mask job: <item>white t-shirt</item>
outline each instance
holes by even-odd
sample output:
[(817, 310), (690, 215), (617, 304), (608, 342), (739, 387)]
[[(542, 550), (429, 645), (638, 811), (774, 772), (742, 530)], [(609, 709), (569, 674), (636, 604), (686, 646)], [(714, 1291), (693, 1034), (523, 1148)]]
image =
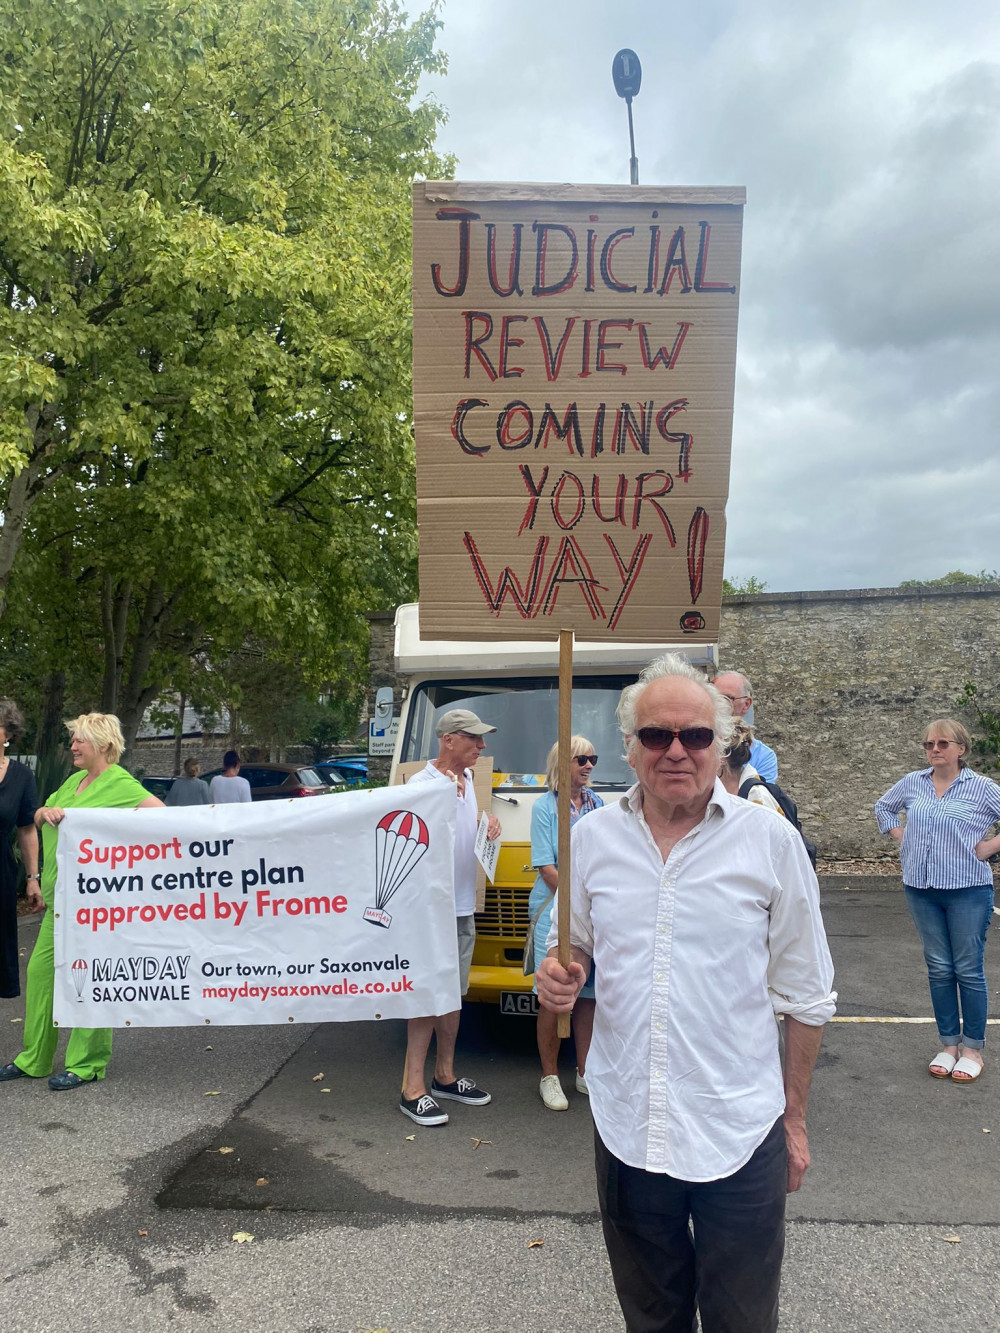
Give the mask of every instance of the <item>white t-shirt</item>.
[(210, 785), (210, 798), (213, 803), (245, 803), (251, 801), (251, 791), (249, 783), (245, 778), (238, 776), (231, 777), (218, 775), (212, 778)]
[[(458, 917), (474, 915), (476, 906), (476, 891), (478, 864), (475, 854), (475, 844), (479, 817), (471, 770), (466, 769), (464, 773), (465, 783), (465, 796), (458, 794), (458, 785), (454, 784), (458, 801), (456, 819), (455, 852), (454, 856), (455, 910)], [(413, 782), (437, 780), (451, 783), (452, 779), (438, 770), (431, 761), (424, 768), (414, 773), (408, 781)]]
[[(752, 803), (760, 805), (775, 812), (782, 818), (786, 818), (785, 814), (777, 800), (765, 786), (756, 785), (749, 790), (745, 799)], [(749, 763), (743, 766), (739, 775), (739, 788), (749, 779), (760, 777), (759, 771)]]

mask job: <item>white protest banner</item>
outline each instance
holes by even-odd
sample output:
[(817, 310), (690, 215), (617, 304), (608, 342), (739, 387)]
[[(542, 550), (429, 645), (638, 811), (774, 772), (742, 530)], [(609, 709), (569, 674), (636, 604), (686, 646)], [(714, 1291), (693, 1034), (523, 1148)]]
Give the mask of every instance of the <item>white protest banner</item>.
[(475, 855), (492, 884), (495, 879), (495, 873), (501, 844), (499, 839), (490, 840), (488, 836), (489, 816), (484, 810), (478, 823), (475, 847)]
[(85, 1027), (223, 1025), (366, 1020), (452, 1012), (460, 1007), (453, 883), (455, 792), (445, 784), (417, 784), (404, 790), (398, 787), (271, 803), (140, 810), (69, 810), (59, 828), (55, 904), (55, 1024)]

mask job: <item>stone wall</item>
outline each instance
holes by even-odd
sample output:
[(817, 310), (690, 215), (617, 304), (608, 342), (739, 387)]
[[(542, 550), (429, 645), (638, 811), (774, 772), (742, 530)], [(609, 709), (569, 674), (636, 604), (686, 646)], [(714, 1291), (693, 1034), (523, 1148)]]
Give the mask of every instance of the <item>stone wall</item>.
[(757, 734), (778, 752), (780, 782), (797, 801), (803, 823), (825, 857), (842, 858), (892, 855), (891, 843), (879, 834), (871, 813), (874, 801), (903, 774), (924, 765), (920, 743), (926, 724), (935, 717), (956, 715), (956, 701), (966, 680), (976, 683), (984, 700), (1000, 700), (1000, 587), (980, 585), (921, 589), (885, 589), (772, 594), (727, 598), (723, 608), (719, 653), (723, 669), (742, 670), (751, 680), (755, 692)]
[[(754, 686), (758, 735), (778, 752), (780, 780), (799, 805), (802, 821), (824, 857), (835, 859), (894, 856), (890, 842), (879, 835), (871, 812), (875, 799), (903, 774), (923, 765), (920, 741), (928, 720), (956, 714), (956, 700), (965, 681), (974, 681), (985, 701), (1000, 702), (1000, 586), (985, 585), (915, 589), (881, 589), (765, 594), (724, 599), (719, 650), (722, 669), (744, 671)], [(371, 701), (378, 686), (400, 684), (393, 671), (393, 615), (389, 612), (371, 613)], [(370, 771), (387, 779), (389, 758), (371, 761)]]
[[(132, 755), (131, 769), (138, 775), (164, 777), (173, 775), (176, 749), (174, 739), (143, 739), (136, 742)], [(185, 738), (182, 742), (180, 759), (182, 766), (185, 759), (192, 758), (199, 760), (203, 773), (220, 767), (224, 753), (230, 748), (227, 738), (194, 736)]]

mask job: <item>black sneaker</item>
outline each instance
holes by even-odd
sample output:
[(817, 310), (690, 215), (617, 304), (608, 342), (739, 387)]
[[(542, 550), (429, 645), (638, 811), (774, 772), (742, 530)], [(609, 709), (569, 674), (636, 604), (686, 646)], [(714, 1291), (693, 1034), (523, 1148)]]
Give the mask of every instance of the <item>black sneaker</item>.
[(432, 1079), (431, 1090), (436, 1097), (454, 1100), (471, 1106), (484, 1106), (490, 1103), (492, 1099), (490, 1094), (478, 1088), (474, 1080), (463, 1077), (448, 1085), (442, 1085), (436, 1079)]
[(441, 1110), (434, 1098), (425, 1094), (415, 1099), (407, 1099), (401, 1096), (399, 1103), (399, 1108), (402, 1113), (418, 1124), (426, 1126), (437, 1126), (446, 1124), (449, 1119), (448, 1114)]

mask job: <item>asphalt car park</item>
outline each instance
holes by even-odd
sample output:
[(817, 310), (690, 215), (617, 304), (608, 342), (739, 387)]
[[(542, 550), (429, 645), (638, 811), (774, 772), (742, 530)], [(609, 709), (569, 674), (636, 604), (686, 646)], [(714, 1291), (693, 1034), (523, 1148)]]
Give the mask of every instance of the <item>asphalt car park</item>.
[[(498, 1007), (466, 1006), (461, 1034), (462, 1069), (495, 1095), (490, 1108), (448, 1107), (452, 1122), (441, 1131), (426, 1129), (412, 1143), (394, 1096), (405, 1047), (403, 1025), (323, 1025), (225, 1131), (234, 1142), (247, 1133), (244, 1174), (260, 1164), (260, 1140), (294, 1137), (300, 1162), (268, 1193), (268, 1207), (420, 1216), (459, 1206), (464, 1213), (494, 1214), (503, 1210), (584, 1217), (595, 1214), (590, 1162), (592, 1129), (587, 1098), (572, 1091), (572, 1053), (566, 1043), (563, 1062), (570, 1113), (545, 1111), (537, 1093), (538, 1075), (533, 1018), (504, 1016)], [(827, 1029), (814, 1079), (810, 1113), (810, 1138), (814, 1164), (802, 1191), (790, 1199), (790, 1218), (825, 1222), (1000, 1225), (1000, 1191), (995, 1186), (1000, 1127), (984, 1109), (998, 1107), (995, 1079), (973, 1088), (930, 1078), (926, 1065), (937, 1048), (920, 948), (898, 891), (840, 888), (824, 894), (824, 912), (837, 971), (838, 1017)], [(255, 1199), (238, 1164), (201, 1154), (165, 1187), (161, 1203), (228, 1207)], [(904, 1169), (919, 1145), (919, 1153), (946, 1164), (929, 1191), (926, 1171)], [(331, 1069), (329, 1097), (302, 1097), (314, 1075)], [(484, 1157), (469, 1158), (468, 1143), (477, 1136), (490, 1141)], [(331, 1135), (341, 1151), (329, 1157)]]
[[(145, 1329), (318, 1333), (436, 1333), (472, 1312), (484, 1333), (559, 1326), (609, 1333), (622, 1327), (604, 1255), (593, 1189), (592, 1126), (587, 1099), (572, 1091), (572, 1051), (562, 1053), (569, 1111), (549, 1113), (540, 1102), (532, 1018), (501, 1015), (498, 1006), (467, 1006), (459, 1039), (460, 1070), (494, 1093), (488, 1108), (449, 1106), (449, 1125), (419, 1130), (396, 1109), (405, 1040), (404, 1024), (324, 1024), (312, 1028), (138, 1029), (119, 1032), (108, 1080), (65, 1098), (20, 1081), (1, 1092), (8, 1134), (0, 1145), (0, 1202), (8, 1276), (5, 1292), (13, 1329), (51, 1329), (53, 1309), (74, 1309), (75, 1327), (96, 1330), (116, 1318)], [(781, 1333), (920, 1333), (996, 1327), (1000, 1278), (1000, 1190), (996, 1189), (1000, 1128), (1000, 1069), (990, 1057), (983, 1079), (971, 1088), (929, 1078), (926, 1066), (936, 1047), (920, 950), (899, 889), (891, 881), (823, 880), (824, 913), (837, 972), (838, 1014), (827, 1030), (813, 1084), (809, 1122), (813, 1163), (802, 1191), (790, 1198)], [(995, 1014), (1000, 953), (994, 937), (986, 957)], [(9, 1044), (13, 1053), (21, 1007), (9, 1004)], [(22, 942), (26, 950), (36, 928), (28, 921)]]

